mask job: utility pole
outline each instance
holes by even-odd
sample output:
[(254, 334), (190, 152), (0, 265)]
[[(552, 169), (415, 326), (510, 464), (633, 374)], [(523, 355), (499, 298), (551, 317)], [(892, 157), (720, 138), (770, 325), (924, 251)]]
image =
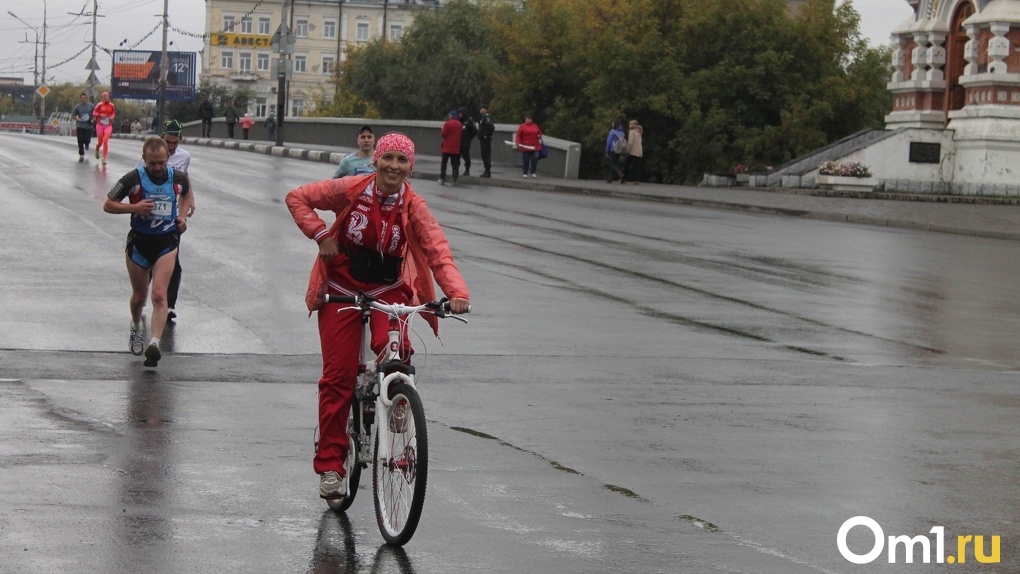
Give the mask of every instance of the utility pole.
[(34, 83), (37, 88), (35, 93), (39, 98), (39, 119), (40, 135), (45, 135), (45, 89), (40, 93), (39, 88), (44, 87), (46, 83), (46, 29), (47, 9), (46, 0), (43, 0), (44, 8), (44, 12), (42, 38), (42, 72), (40, 77), (38, 66), (39, 46), (39, 30), (26, 22), (9, 10), (8, 14), (22, 23), (34, 31), (36, 35), (35, 48), (34, 73)]
[(339, 93), (338, 70), (340, 69), (342, 53), (343, 53), (343, 4), (344, 0), (339, 0), (338, 3), (337, 42), (337, 53), (333, 72), (334, 86), (334, 100), (338, 97)]
[(290, 56), (293, 52), (295, 40), (288, 22), (288, 0), (283, 0), (280, 26), (271, 41), (274, 52), (278, 53), (276, 68), (278, 84), (277, 91), (277, 128), (275, 146), (282, 146), (284, 141), (284, 131), (286, 104), (287, 78), (291, 68)]
[(168, 0), (164, 0), (164, 4), (162, 18), (163, 31), (162, 32), (162, 50), (160, 68), (160, 73), (157, 120), (157, 125), (160, 131), (165, 121), (165, 109), (166, 103), (165, 96), (169, 62), (167, 51), (168, 19)]
[(96, 40), (97, 34), (98, 0), (93, 0), (92, 23), (91, 59), (88, 67), (90, 71), (88, 82), (87, 94), (90, 102), (95, 100), (95, 87), (98, 83), (98, 79), (95, 72), (100, 69), (96, 60), (96, 54), (97, 44)]
[(92, 20), (92, 28), (91, 57), (90, 62), (86, 65), (86, 69), (90, 71), (89, 77), (87, 81), (87, 86), (86, 93), (89, 100), (94, 102), (95, 98), (95, 87), (99, 82), (95, 72), (100, 69), (96, 59), (97, 41), (96, 43), (97, 34), (98, 0), (93, 0), (93, 10), (91, 14), (86, 14), (83, 7), (82, 11), (78, 13), (67, 13), (76, 16), (91, 16)]
[[(42, 45), (42, 64), (41, 81), (40, 86), (44, 86), (47, 84), (46, 71), (46, 52), (47, 42), (46, 38), (47, 28), (47, 5), (45, 0), (44, 1), (44, 15), (43, 22)], [(42, 95), (40, 106), (40, 135), (45, 135), (45, 121), (46, 117), (45, 108), (45, 94)]]

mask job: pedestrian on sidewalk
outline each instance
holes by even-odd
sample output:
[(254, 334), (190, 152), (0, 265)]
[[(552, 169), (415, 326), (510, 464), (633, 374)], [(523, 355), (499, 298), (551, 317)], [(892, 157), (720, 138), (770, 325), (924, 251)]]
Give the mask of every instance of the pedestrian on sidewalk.
[(210, 95), (207, 95), (199, 106), (199, 113), (202, 129), (202, 137), (207, 138), (211, 137), (212, 122), (214, 115), (214, 109), (212, 104)]
[(79, 97), (80, 103), (72, 110), (72, 115), (76, 122), (76, 132), (79, 158), (79, 162), (84, 162), (84, 151), (89, 149), (90, 144), (92, 137), (93, 128), (92, 117), (95, 106), (89, 101), (86, 93), (81, 93)]
[(224, 116), (228, 134), (228, 139), (234, 139), (234, 129), (238, 119), (238, 115), (236, 110), (234, 107), (234, 101), (230, 100), (227, 105)]
[(478, 123), (478, 137), (480, 144), (480, 149), (484, 170), (480, 177), (487, 178), (491, 178), (491, 151), (492, 139), (494, 135), (494, 123), (488, 111), (487, 105), (480, 108), (480, 117)]
[(460, 144), (463, 128), (461, 121), (458, 118), (458, 114), (456, 110), (452, 110), (448, 113), (449, 118), (443, 125), (440, 134), (442, 139), (441, 152), (442, 153), (440, 178), (437, 182), (444, 186), (445, 184), (448, 163), (452, 163), (452, 182), (456, 185), (459, 169), (461, 148)]
[(619, 120), (614, 120), (611, 128), (607, 136), (605, 150), (606, 157), (609, 159), (609, 175), (607, 179), (607, 183), (613, 183), (618, 177), (623, 182), (624, 174), (619, 165), (621, 156), (626, 156), (627, 152), (627, 141), (622, 129), (622, 122)]
[(468, 113), (467, 108), (461, 106), (458, 110), (458, 119), (462, 125), (462, 131), (460, 143), (460, 155), (465, 167), (464, 176), (470, 176), (471, 156), (470, 158), (471, 148), (471, 144), (478, 131), (477, 127), (475, 123)]
[(542, 133), (538, 125), (534, 122), (531, 114), (527, 114), (524, 119), (524, 123), (519, 126), (515, 134), (514, 147), (520, 151), (522, 156), (523, 177), (537, 177), (537, 166), (542, 144)]
[[(168, 310), (167, 297), (168, 285), (174, 268), (180, 235), (187, 227), (185, 214), (190, 212), (192, 199), (187, 174), (168, 167), (169, 150), (165, 141), (158, 137), (151, 137), (143, 144), (142, 153), (145, 167), (132, 170), (120, 178), (108, 194), (103, 207), (105, 212), (115, 214), (130, 214), (131, 230), (128, 234), (125, 257), (132, 293), (130, 300), (131, 322), (129, 336), (129, 348), (133, 355), (145, 355), (144, 366), (156, 367), (161, 357), (159, 344), (167, 319)], [(142, 313), (148, 295), (150, 280), (152, 284), (151, 338), (148, 347), (144, 347), (144, 335), (142, 331)], [(126, 198), (130, 201), (126, 204), (122, 202)]]
[(358, 150), (347, 155), (340, 161), (337, 169), (333, 175), (333, 179), (349, 176), (375, 173), (376, 169), (374, 164), (375, 144), (374, 132), (367, 124), (360, 129), (357, 142)]
[(254, 125), (255, 121), (251, 118), (250, 113), (246, 112), (241, 120), (242, 131), (244, 140), (248, 140), (250, 128)]
[(643, 168), (643, 149), (642, 145), (643, 129), (636, 119), (632, 119), (629, 123), (629, 131), (627, 141), (627, 160), (624, 167), (624, 175), (621, 180), (621, 184), (626, 180), (630, 181), (634, 184), (639, 184), (642, 176)]
[(276, 143), (276, 136), (277, 122), (275, 117), (274, 112), (270, 111), (268, 116), (265, 121), (264, 126), (266, 127), (269, 141)]

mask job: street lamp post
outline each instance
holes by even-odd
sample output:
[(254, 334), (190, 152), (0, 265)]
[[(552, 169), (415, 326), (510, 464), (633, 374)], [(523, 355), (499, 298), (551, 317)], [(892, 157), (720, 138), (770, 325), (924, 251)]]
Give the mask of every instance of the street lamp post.
[[(42, 69), (41, 78), (38, 72), (38, 57), (39, 35), (39, 30), (22, 19), (12, 12), (8, 10), (8, 14), (22, 23), (35, 32), (36, 36), (36, 58), (34, 78), (37, 90), (41, 86), (46, 85), (46, 50), (47, 42), (46, 37), (47, 27), (46, 23), (47, 17), (47, 7), (46, 0), (43, 0), (44, 10), (42, 36)], [(39, 93), (40, 99), (40, 114), (39, 118), (41, 135), (45, 135), (45, 95)]]

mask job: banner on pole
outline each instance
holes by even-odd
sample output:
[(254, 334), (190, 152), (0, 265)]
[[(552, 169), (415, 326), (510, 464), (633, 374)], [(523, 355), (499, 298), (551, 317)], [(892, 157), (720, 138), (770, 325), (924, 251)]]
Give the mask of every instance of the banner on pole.
[[(155, 100), (159, 98), (160, 68), (163, 54), (159, 51), (113, 51), (111, 96), (117, 98)], [(192, 52), (166, 52), (169, 63), (166, 82), (165, 99), (169, 101), (190, 101), (194, 99), (196, 86), (196, 54)]]

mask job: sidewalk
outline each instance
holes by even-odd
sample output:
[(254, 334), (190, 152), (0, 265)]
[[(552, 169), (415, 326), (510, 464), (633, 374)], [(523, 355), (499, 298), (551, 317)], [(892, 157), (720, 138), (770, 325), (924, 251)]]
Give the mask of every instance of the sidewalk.
[[(522, 177), (520, 165), (492, 165), (492, 179), (460, 176), (459, 186), (483, 185), (659, 202), (738, 211), (922, 230), (980, 237), (1020, 241), (1020, 198), (968, 197), (893, 193), (849, 194), (827, 194), (819, 190), (794, 190), (783, 188), (718, 188), (652, 184), (611, 184), (601, 180), (570, 180), (542, 175), (535, 179)], [(188, 146), (208, 145), (337, 164), (342, 155), (354, 151), (355, 147), (336, 147), (306, 144), (290, 144), (275, 148), (270, 142), (197, 138), (188, 137), (181, 142)], [(417, 156), (413, 179), (436, 181), (439, 177), (440, 157)], [(475, 174), (482, 171), (480, 158), (472, 158)], [(149, 136), (120, 136), (141, 139)]]

